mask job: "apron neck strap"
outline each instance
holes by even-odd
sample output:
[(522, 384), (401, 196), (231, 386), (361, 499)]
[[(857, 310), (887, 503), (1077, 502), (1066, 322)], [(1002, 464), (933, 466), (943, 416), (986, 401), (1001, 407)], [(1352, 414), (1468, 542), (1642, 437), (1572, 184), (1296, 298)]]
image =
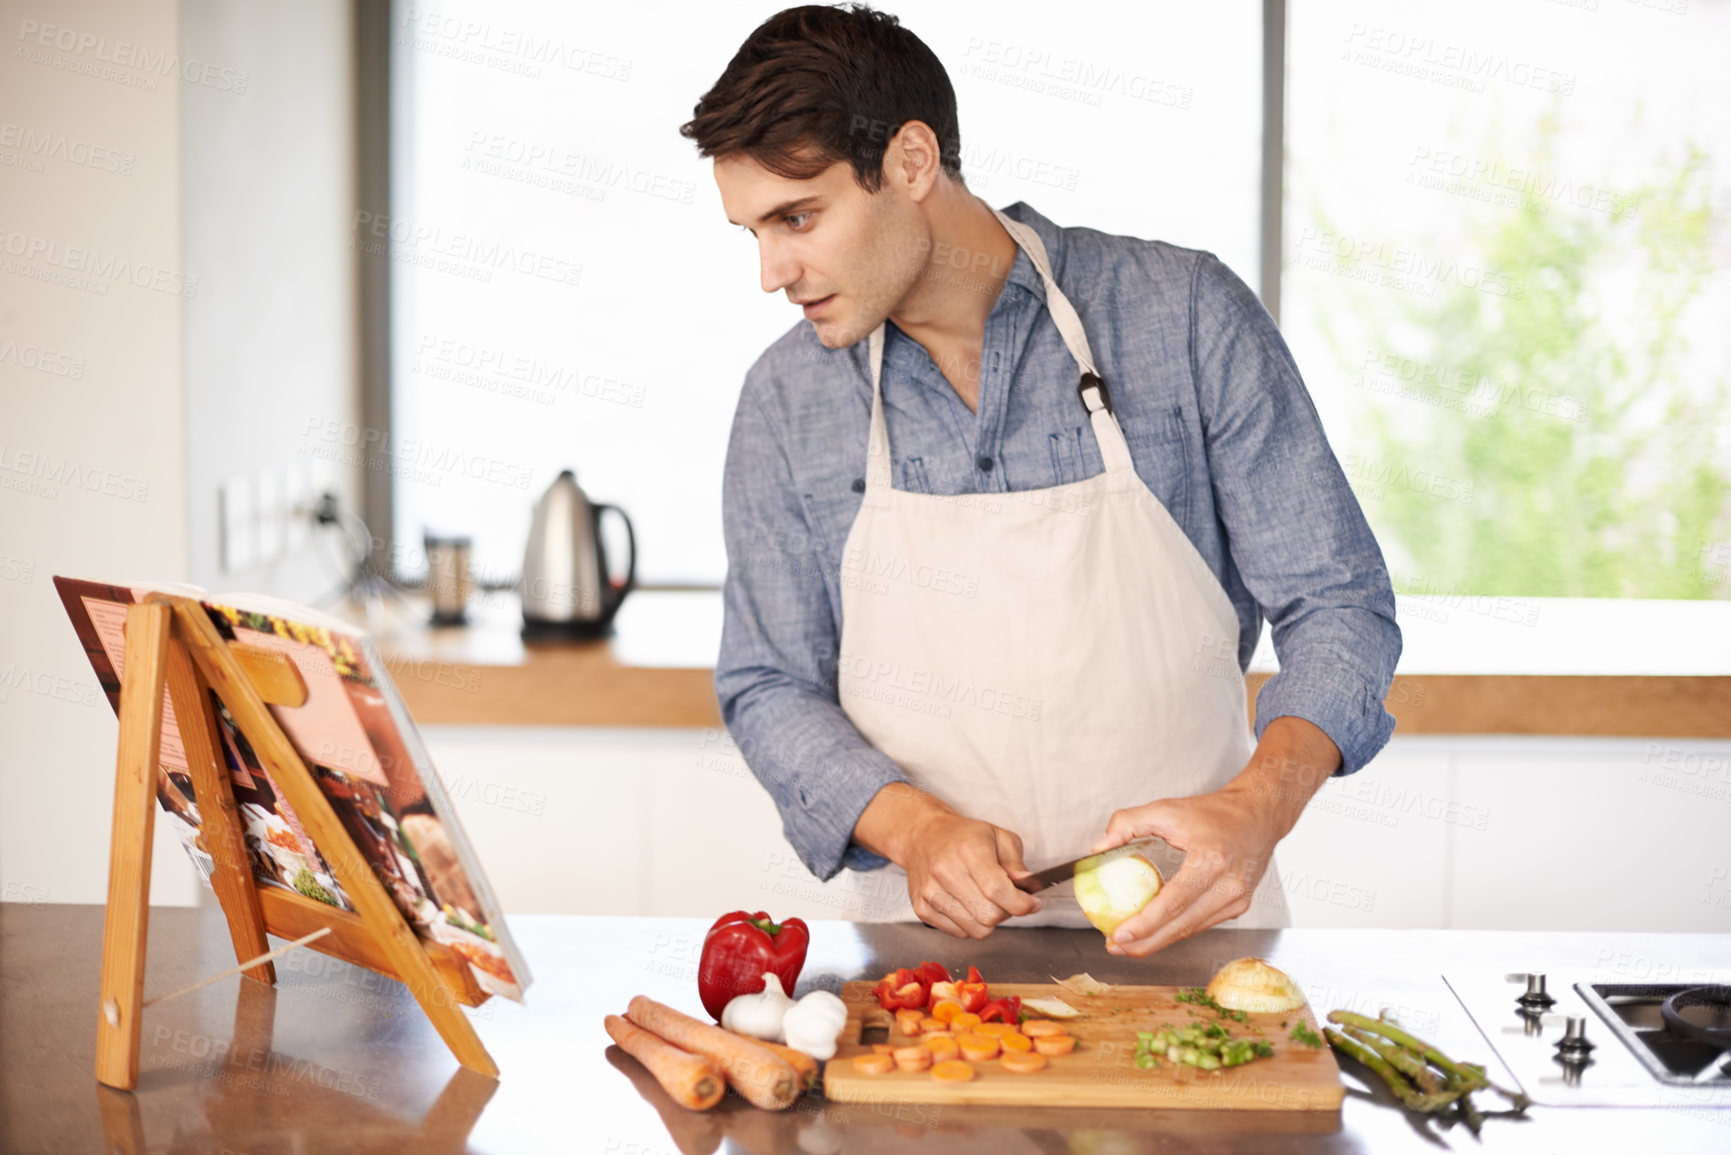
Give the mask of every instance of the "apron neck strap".
[[(1046, 307), (1081, 374), (1078, 392), (1099, 434), (1102, 413), (1108, 418), (1112, 433), (1117, 433), (1116, 423), (1110, 421), (1112, 411), (1106, 388), (1098, 375), (1079, 315), (1057, 284), (1043, 242), (1035, 230), (994, 208), (992, 213), (1029, 258), (1042, 279), (1046, 298)], [(866, 478), (868, 487), (890, 487), (890, 454), (881, 403), (881, 383), (886, 324), (882, 323), (870, 335), (868, 346), (873, 392)], [(1109, 439), (1118, 442), (1104, 453), (1109, 468), (1128, 468), (1129, 457), (1120, 434), (1101, 438), (1103, 451)]]
[(1077, 313), (1056, 282), (1043, 242), (1034, 229), (1009, 217), (1000, 210), (993, 209), (994, 214), (1006, 230), (1028, 255), (1040, 276), (1046, 293), (1046, 306), (1081, 373), (1097, 376), (1097, 371), (1085, 333)]

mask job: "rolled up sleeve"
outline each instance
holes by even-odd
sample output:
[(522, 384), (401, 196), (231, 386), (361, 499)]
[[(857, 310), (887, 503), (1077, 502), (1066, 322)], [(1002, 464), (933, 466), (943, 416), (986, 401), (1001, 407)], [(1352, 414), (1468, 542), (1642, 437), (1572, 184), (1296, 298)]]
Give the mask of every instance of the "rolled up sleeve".
[(1359, 770), (1387, 743), (1396, 722), (1383, 706), (1402, 647), (1388, 570), (1361, 507), (1325, 437), (1322, 424), (1277, 326), (1250, 289), (1212, 254), (1203, 253), (1193, 269), (1190, 346), (1210, 474), (1232, 564), (1268, 620), (1280, 669), (1257, 698), (1255, 732), (1259, 738), (1269, 722), (1280, 716), (1298, 716), (1318, 726), (1342, 752), (1341, 775)]
[(784, 444), (750, 376), (734, 416), (724, 473), (723, 529), (729, 565), (724, 585), (724, 625), (714, 684), (724, 722), (750, 768), (778, 806), (787, 839), (809, 870), (826, 881), (844, 867), (867, 871), (887, 865), (887, 860), (851, 842), (853, 829), (865, 807), (884, 785), (907, 779), (896, 764), (866, 741), (841, 709), (836, 692), (837, 632), (818, 542), (802, 507)]

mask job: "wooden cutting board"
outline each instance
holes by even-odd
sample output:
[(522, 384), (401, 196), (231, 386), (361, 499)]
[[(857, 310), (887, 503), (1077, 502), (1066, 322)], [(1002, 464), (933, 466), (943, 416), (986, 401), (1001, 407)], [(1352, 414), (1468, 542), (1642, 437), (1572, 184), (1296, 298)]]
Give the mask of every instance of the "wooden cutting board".
[(836, 1102), (966, 1104), (1327, 1111), (1338, 1110), (1346, 1092), (1330, 1047), (1311, 1048), (1288, 1038), (1293, 1025), (1301, 1019), (1320, 1034), (1320, 1025), (1308, 1008), (1284, 1014), (1249, 1015), (1247, 1023), (1227, 1022), (1233, 1037), (1265, 1038), (1274, 1048), (1274, 1056), (1210, 1073), (1161, 1059), (1153, 1071), (1134, 1067), (1137, 1032), (1214, 1021), (1215, 1013), (1175, 1001), (1183, 987), (1114, 986), (1106, 994), (1080, 997), (1051, 984), (991, 983), (992, 996), (1058, 997), (1084, 1013), (1064, 1023), (1079, 1042), (1072, 1054), (1050, 1057), (1046, 1069), (1030, 1075), (1007, 1072), (994, 1060), (975, 1064), (976, 1078), (967, 1082), (940, 1082), (926, 1072), (859, 1073), (850, 1060), (881, 1040), (901, 1047), (918, 1041), (895, 1032), (892, 1014), (880, 1008), (868, 982), (849, 982), (841, 990), (849, 1015), (834, 1058), (825, 1065), (824, 1094)]

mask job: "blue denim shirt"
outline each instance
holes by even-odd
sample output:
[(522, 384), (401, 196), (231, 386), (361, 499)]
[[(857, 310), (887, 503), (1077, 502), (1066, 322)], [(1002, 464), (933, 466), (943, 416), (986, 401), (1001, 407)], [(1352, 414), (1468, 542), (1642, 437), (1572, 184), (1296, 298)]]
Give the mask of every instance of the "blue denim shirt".
[[(1225, 638), (1217, 660), (1246, 667), (1267, 618), (1280, 668), (1257, 697), (1255, 733), (1278, 716), (1293, 715), (1317, 724), (1343, 752), (1342, 774), (1359, 770), (1387, 742), (1395, 722), (1382, 706), (1402, 647), (1390, 581), (1380, 552), (1277, 327), (1250, 289), (1211, 253), (1081, 228), (1061, 228), (1020, 202), (1004, 210), (1042, 237), (1058, 283), (1079, 313), (1139, 474), (1195, 546), (1235, 605), (1240, 626), (1235, 652)], [(906, 775), (858, 733), (838, 704), (835, 673), (841, 627), (841, 554), (863, 495), (871, 390), (867, 341), (830, 351), (802, 320), (766, 351), (747, 373), (732, 426), (724, 474), (725, 619), (714, 684), (725, 723), (749, 766), (779, 807), (787, 838), (816, 877), (886, 865), (884, 859), (851, 842), (853, 826), (878, 789)], [(1076, 389), (1079, 372), (1047, 311), (1042, 281), (1020, 249), (986, 322), (976, 417), (922, 347), (887, 323), (882, 396), (896, 488), (945, 495), (1039, 489), (1075, 482), (1103, 472), (1103, 460)]]

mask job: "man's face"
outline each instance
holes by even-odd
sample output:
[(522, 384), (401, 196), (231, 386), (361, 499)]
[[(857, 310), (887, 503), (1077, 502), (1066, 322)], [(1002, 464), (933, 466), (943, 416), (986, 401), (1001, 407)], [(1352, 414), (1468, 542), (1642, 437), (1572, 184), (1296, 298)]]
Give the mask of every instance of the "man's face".
[(789, 300), (802, 306), (820, 341), (828, 348), (846, 347), (863, 338), (884, 321), (915, 285), (930, 247), (930, 230), (916, 203), (889, 181), (874, 195), (859, 187), (849, 163), (837, 162), (813, 179), (795, 180), (778, 176), (743, 155), (717, 157), (713, 170), (728, 219), (754, 232), (760, 252), (761, 285), (765, 292), (785, 291)]

